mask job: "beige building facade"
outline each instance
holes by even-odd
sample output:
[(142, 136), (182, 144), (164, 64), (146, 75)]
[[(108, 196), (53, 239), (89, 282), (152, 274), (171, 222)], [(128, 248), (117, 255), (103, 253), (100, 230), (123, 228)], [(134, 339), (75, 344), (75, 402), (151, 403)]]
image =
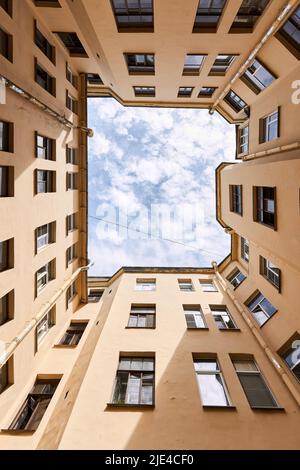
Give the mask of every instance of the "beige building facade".
[[(300, 358), (297, 352), (300, 336), (298, 293), (300, 282), (300, 161), (299, 157), (300, 1), (289, 0), (185, 2), (170, 0), (119, 1), (115, 0), (0, 0), (0, 405), (0, 449), (295, 449), (299, 448)], [(155, 106), (206, 108), (221, 115), (237, 128), (237, 164), (222, 163), (216, 170), (217, 220), (231, 236), (231, 253), (222, 263), (206, 268), (122, 268), (111, 277), (88, 278), (87, 229), (87, 138), (92, 135), (87, 122), (87, 101), (89, 96), (112, 96), (125, 106)]]

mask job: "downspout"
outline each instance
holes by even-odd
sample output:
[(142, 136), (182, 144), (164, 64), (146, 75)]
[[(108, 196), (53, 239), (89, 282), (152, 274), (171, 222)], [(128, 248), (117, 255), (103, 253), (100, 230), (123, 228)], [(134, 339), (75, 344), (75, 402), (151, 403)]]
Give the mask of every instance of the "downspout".
[[(60, 114), (38, 99), (21, 87), (17, 85), (11, 81), (1, 74), (0, 75), (0, 82), (2, 87), (6, 87), (10, 89), (39, 108), (42, 111), (50, 115), (60, 123), (70, 129), (79, 129), (87, 133), (88, 137), (93, 137), (93, 130), (83, 126), (76, 126), (63, 115)], [(1, 99), (0, 104), (5, 104), (5, 91), (0, 93)]]
[(242, 306), (240, 302), (236, 299), (234, 294), (231, 289), (227, 286), (226, 282), (221, 275), (218, 270), (218, 266), (216, 262), (212, 262), (213, 267), (218, 281), (222, 289), (231, 299), (235, 305), (244, 321), (250, 329), (253, 335), (266, 355), (278, 374), (279, 374), (282, 380), (299, 406), (300, 406), (300, 394), (288, 375), (284, 369), (279, 363), (274, 353), (265, 341), (261, 333), (257, 327), (248, 316)]
[(227, 93), (231, 87), (239, 78), (244, 72), (254, 58), (267, 41), (271, 38), (280, 26), (281, 26), (287, 15), (298, 2), (298, 0), (290, 0), (283, 9), (272, 24), (265, 33), (260, 41), (252, 51), (245, 62), (241, 66), (238, 71), (226, 86), (220, 95), (214, 103), (209, 109), (209, 113), (213, 114), (217, 106)]
[(36, 326), (38, 322), (42, 319), (53, 306), (60, 297), (68, 288), (81, 272), (85, 272), (91, 267), (92, 263), (91, 262), (86, 266), (84, 266), (77, 269), (68, 280), (64, 282), (64, 283), (48, 302), (46, 302), (42, 308), (37, 314), (37, 315), (30, 320), (22, 330), (9, 344), (4, 351), (0, 356), (0, 368), (4, 366), (4, 365), (14, 352), (18, 346)]
[(242, 159), (243, 161), (247, 161), (255, 159), (273, 155), (278, 153), (290, 151), (300, 148), (300, 141), (297, 141), (290, 144), (284, 145), (274, 148), (262, 151), (247, 155), (243, 156)]

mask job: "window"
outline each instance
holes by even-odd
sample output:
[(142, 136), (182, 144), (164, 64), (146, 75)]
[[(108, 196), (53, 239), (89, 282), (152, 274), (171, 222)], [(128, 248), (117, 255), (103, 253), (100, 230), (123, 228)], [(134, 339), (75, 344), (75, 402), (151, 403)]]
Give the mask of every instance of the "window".
[(118, 405), (154, 405), (154, 358), (150, 357), (120, 357), (113, 392), (112, 403)]
[(247, 103), (240, 98), (236, 93), (231, 90), (230, 90), (228, 94), (225, 96), (224, 101), (233, 109), (238, 113), (242, 110), (247, 106)]
[(52, 223), (45, 224), (39, 227), (35, 230), (35, 234), (36, 252), (37, 253), (50, 244), (51, 244), (55, 242), (55, 238), (56, 224), (55, 222), (50, 222)]
[(250, 311), (252, 315), (259, 325), (263, 326), (265, 322), (275, 314), (277, 310), (258, 290), (257, 293), (245, 304)]
[(155, 321), (156, 309), (155, 305), (150, 305), (140, 306), (132, 305), (131, 308), (130, 315), (127, 327), (134, 328), (155, 328)]
[(97, 302), (102, 298), (104, 291), (105, 290), (95, 289), (89, 289), (88, 297), (88, 301), (91, 302)]
[(11, 17), (12, 15), (12, 0), (0, 0), (0, 8), (3, 8)]
[(12, 35), (7, 33), (1, 28), (0, 29), (0, 54), (11, 62), (13, 61), (13, 39)]
[(112, 6), (117, 26), (119, 32), (154, 32), (153, 7), (153, 0), (112, 0)]
[(14, 267), (14, 238), (0, 242), (0, 273)]
[(202, 87), (198, 95), (199, 98), (204, 97), (212, 97), (212, 96), (217, 88), (218, 87)]
[(80, 40), (75, 32), (56, 32), (59, 38), (67, 49), (71, 57), (88, 57), (88, 56)]
[(218, 305), (210, 305), (210, 308), (214, 319), (216, 324), (217, 324), (219, 330), (238, 329), (231, 316), (226, 306)]
[(239, 9), (229, 32), (232, 33), (251, 33), (253, 30), (256, 23), (264, 11), (270, 0), (243, 0), (243, 1)]
[(286, 364), (295, 376), (298, 381), (300, 382), (300, 337), (297, 333), (293, 338), (290, 339), (287, 345), (284, 349), (280, 354), (280, 355), (285, 362)]
[(77, 346), (87, 326), (88, 322), (86, 321), (72, 321), (69, 326), (61, 340), (60, 339), (59, 345), (68, 346), (73, 346), (73, 347)]
[(76, 165), (78, 164), (77, 154), (77, 150), (76, 148), (72, 148), (67, 145), (66, 148), (66, 163)]
[(186, 292), (194, 291), (194, 287), (192, 282), (191, 279), (179, 279), (178, 282), (180, 291), (188, 291)]
[(87, 79), (88, 85), (103, 85), (103, 81), (99, 75), (100, 74), (91, 73), (87, 74)]
[(14, 167), (10, 166), (0, 166), (0, 198), (3, 197), (13, 197), (14, 195)]
[(55, 171), (43, 170), (36, 170), (35, 172), (36, 186), (36, 194), (43, 193), (48, 193), (55, 192), (56, 190), (56, 173)]
[(188, 329), (207, 329), (207, 328), (201, 308), (199, 305), (184, 305), (183, 308)]
[(66, 230), (68, 236), (68, 233), (73, 231), (77, 229), (77, 215), (75, 212), (74, 214), (68, 215), (66, 218)]
[(242, 237), (241, 238), (241, 258), (247, 262), (249, 262), (249, 242), (246, 238)]
[(203, 407), (204, 406), (231, 406), (229, 395), (222, 375), (218, 361), (216, 358), (200, 358), (194, 357), (194, 366)]
[(55, 307), (52, 307), (44, 316), (38, 323), (36, 329), (36, 349), (38, 350), (39, 346), (48, 333), (51, 328), (55, 325)]
[(54, 96), (56, 95), (56, 81), (54, 77), (53, 77), (40, 66), (35, 59), (35, 81), (45, 90)]
[(0, 298), (0, 326), (4, 324), (10, 320), (13, 319), (14, 315), (14, 290), (12, 290)]
[(67, 308), (72, 300), (74, 299), (77, 294), (77, 283), (75, 280), (69, 287), (67, 290), (66, 294), (66, 298)]
[(194, 88), (192, 87), (179, 87), (178, 92), (178, 97), (191, 97), (192, 93)]
[(35, 43), (39, 48), (48, 58), (51, 62), (55, 63), (55, 49), (37, 27), (36, 22), (35, 23)]
[(142, 291), (155, 291), (156, 289), (156, 280), (154, 279), (136, 279), (136, 283), (135, 290)]
[(36, 158), (39, 158), (47, 160), (54, 160), (56, 159), (55, 150), (55, 140), (49, 138), (36, 133)]
[(55, 279), (55, 260), (52, 260), (38, 270), (35, 275), (36, 291), (36, 296), (38, 296), (51, 280)]
[(147, 96), (151, 97), (155, 97), (155, 87), (138, 86), (134, 86), (133, 88), (134, 90), (135, 96), (143, 96), (147, 97)]
[(199, 0), (196, 16), (193, 29), (193, 33), (203, 32), (206, 33), (211, 33), (216, 32), (222, 12), (226, 2), (226, 0)]
[(211, 280), (199, 280), (201, 287), (203, 292), (217, 292), (218, 290), (215, 285), (213, 281)]
[(277, 408), (278, 405), (271, 392), (263, 377), (254, 360), (244, 360), (234, 359), (233, 364), (240, 382), (251, 408)]
[(246, 278), (246, 277), (237, 267), (227, 278), (227, 280), (231, 283), (235, 290)]
[(66, 264), (67, 268), (72, 262), (74, 262), (77, 257), (77, 248), (76, 244), (74, 244), (68, 248), (66, 252)]
[(206, 55), (194, 54), (187, 54), (185, 58), (183, 73), (183, 75), (199, 75), (200, 71), (201, 68), (204, 62)]
[(273, 83), (277, 78), (256, 58), (252, 63), (247, 69), (245, 73), (241, 76), (241, 80), (249, 86), (251, 90), (258, 94)]
[(60, 380), (58, 379), (40, 379), (38, 378), (13, 422), (8, 429), (13, 430), (18, 430), (35, 431), (40, 423), (48, 407), (58, 385)]
[(300, 7), (298, 7), (281, 28), (275, 35), (295, 57), (299, 60), (300, 58)]
[(278, 291), (280, 291), (281, 283), (281, 270), (270, 261), (261, 256), (260, 257), (260, 274), (264, 276), (273, 286), (275, 286)]
[(125, 54), (129, 74), (147, 74), (154, 75), (155, 69), (154, 54), (133, 53)]
[(0, 151), (7, 152), (13, 152), (13, 123), (5, 121), (0, 121)]
[(74, 73), (70, 67), (68, 63), (66, 63), (66, 78), (70, 84), (71, 83), (73, 86), (73, 87), (77, 88), (77, 77)]
[(224, 76), (235, 59), (237, 55), (219, 54), (215, 60), (215, 61), (209, 73), (210, 76)]
[(275, 139), (279, 138), (279, 112), (278, 110), (259, 120), (259, 144), (271, 141)]
[(76, 114), (78, 113), (78, 102), (74, 97), (69, 94), (68, 89), (66, 92), (66, 107), (72, 112)]
[(66, 190), (77, 190), (78, 188), (78, 173), (71, 172), (67, 172), (66, 175)]
[(276, 229), (276, 188), (272, 187), (253, 187), (254, 209), (254, 219), (255, 221), (268, 226), (272, 228)]
[(242, 185), (229, 185), (230, 205), (230, 211), (240, 215), (242, 215), (243, 208), (242, 203)]
[(239, 127), (238, 132), (238, 154), (247, 154), (249, 150), (249, 127), (248, 125), (244, 127)]

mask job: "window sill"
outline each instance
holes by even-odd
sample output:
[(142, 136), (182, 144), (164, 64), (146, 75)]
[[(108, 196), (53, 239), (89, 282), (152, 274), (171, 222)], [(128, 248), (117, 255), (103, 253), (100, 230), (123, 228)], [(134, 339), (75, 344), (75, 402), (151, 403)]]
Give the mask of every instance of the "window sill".
[(187, 330), (192, 331), (197, 330), (195, 331), (202, 330), (208, 331), (210, 329), (207, 327), (200, 327), (202, 328), (196, 327), (187, 327)]
[(256, 406), (251, 406), (251, 409), (257, 411), (266, 411), (285, 412), (285, 409), (282, 407), (274, 407)]
[(77, 345), (71, 345), (59, 344), (55, 344), (53, 347), (53, 348), (58, 349), (73, 349), (77, 347)]
[(202, 408), (206, 410), (229, 410), (234, 411), (236, 410), (236, 406), (232, 405), (228, 406), (218, 405), (202, 405)]
[(111, 403), (107, 403), (106, 409), (109, 410), (119, 410), (121, 409), (125, 411), (127, 410), (130, 411), (139, 411), (152, 410), (156, 407), (155, 406), (154, 404), (149, 405), (145, 404), (123, 404)]
[(143, 329), (144, 330), (153, 330), (157, 328), (155, 326), (151, 327), (138, 327), (130, 326), (126, 326), (125, 329), (130, 329), (139, 330)]
[(232, 331), (230, 332), (234, 331), (238, 332), (242, 331), (238, 328), (219, 328), (219, 331)]
[(7, 435), (15, 435), (26, 436), (30, 436), (34, 434), (35, 432), (35, 430), (23, 430), (5, 429), (1, 429), (1, 430), (0, 434)]

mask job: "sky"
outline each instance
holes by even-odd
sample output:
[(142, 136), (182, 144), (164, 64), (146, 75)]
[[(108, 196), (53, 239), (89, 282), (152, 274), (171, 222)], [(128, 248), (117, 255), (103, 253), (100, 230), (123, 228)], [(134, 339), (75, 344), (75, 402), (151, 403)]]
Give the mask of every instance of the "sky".
[(235, 125), (229, 125), (217, 112), (211, 116), (207, 110), (193, 109), (124, 107), (112, 98), (90, 98), (88, 107), (89, 125), (95, 132), (89, 143), (89, 257), (94, 264), (88, 274), (95, 276), (110, 276), (122, 266), (175, 266), (198, 267), (211, 266), (212, 261), (220, 262), (230, 252), (230, 239), (216, 220), (215, 183), (215, 169), (222, 161), (235, 161)]

